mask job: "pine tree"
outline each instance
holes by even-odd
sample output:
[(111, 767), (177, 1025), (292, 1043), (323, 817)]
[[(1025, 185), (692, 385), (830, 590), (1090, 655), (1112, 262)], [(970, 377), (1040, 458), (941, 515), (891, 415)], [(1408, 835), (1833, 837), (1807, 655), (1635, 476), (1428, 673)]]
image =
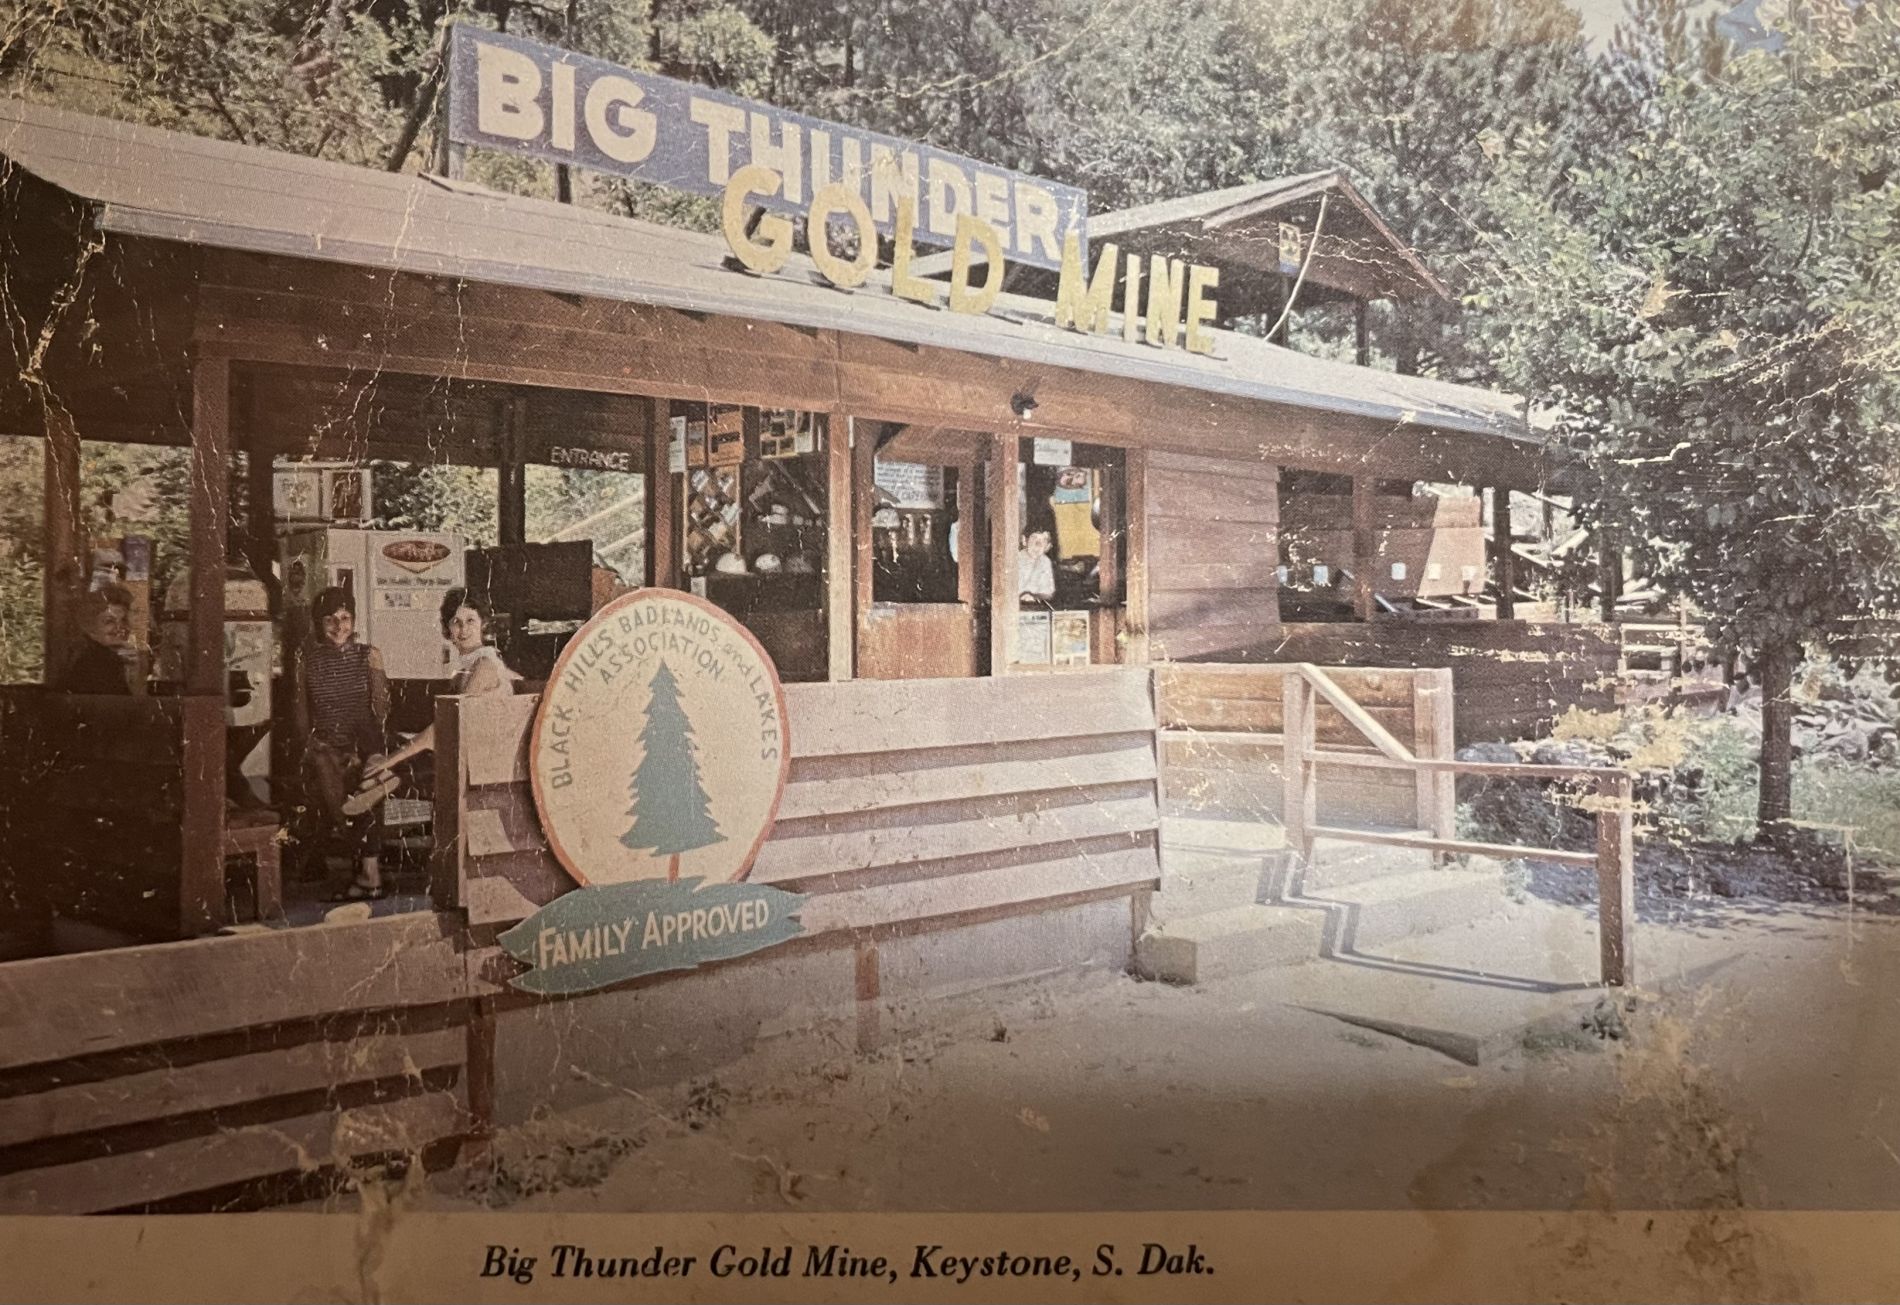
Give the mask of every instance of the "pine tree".
[(700, 780), (690, 723), (679, 700), (678, 683), (663, 660), (652, 677), (644, 727), (641, 734), (642, 755), (631, 779), (632, 824), (621, 840), (625, 846), (670, 855), (669, 881), (678, 880), (680, 854), (724, 839), (708, 809), (708, 797)]

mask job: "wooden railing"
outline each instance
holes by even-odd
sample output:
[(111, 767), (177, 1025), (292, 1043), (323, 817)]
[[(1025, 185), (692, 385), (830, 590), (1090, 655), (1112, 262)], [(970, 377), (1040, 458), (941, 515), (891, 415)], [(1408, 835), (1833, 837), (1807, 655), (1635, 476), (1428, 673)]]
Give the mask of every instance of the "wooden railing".
[[(1288, 666), (1284, 681), (1284, 820), (1289, 848), (1309, 862), (1316, 838), (1419, 849), (1445, 855), (1475, 855), (1503, 859), (1527, 858), (1596, 868), (1599, 893), (1599, 936), (1602, 982), (1609, 987), (1634, 983), (1633, 780), (1629, 772), (1611, 767), (1530, 765), (1418, 758), (1320, 668), (1301, 662)], [(1443, 797), (1456, 774), (1586, 782), (1595, 787), (1596, 850), (1578, 852), (1456, 839), (1454, 805)], [(1323, 765), (1411, 771), (1424, 783), (1439, 783), (1440, 800), (1429, 804), (1431, 827), (1428, 833), (1383, 832), (1322, 825), (1316, 819), (1318, 766)], [(1321, 699), (1352, 724), (1376, 750), (1371, 753), (1319, 750), (1315, 738), (1316, 706)]]

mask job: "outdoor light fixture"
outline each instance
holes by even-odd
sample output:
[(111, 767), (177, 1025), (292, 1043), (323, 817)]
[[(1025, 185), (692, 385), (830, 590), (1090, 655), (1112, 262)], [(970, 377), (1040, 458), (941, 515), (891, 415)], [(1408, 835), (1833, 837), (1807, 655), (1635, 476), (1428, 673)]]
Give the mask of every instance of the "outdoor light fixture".
[(1018, 419), (1026, 422), (1032, 420), (1032, 415), (1039, 405), (1031, 393), (1025, 391), (1014, 394), (1010, 400), (1010, 407), (1013, 413)]

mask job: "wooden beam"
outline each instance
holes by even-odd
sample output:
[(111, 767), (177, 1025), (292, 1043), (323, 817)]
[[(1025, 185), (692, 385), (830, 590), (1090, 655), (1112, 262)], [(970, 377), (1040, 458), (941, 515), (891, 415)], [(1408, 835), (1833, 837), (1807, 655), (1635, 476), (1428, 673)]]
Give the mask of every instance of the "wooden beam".
[(652, 399), (649, 425), (648, 470), (645, 504), (647, 538), (645, 580), (650, 587), (681, 588), (680, 567), (682, 495), (680, 474), (671, 471), (671, 449), (670, 402), (664, 399)]
[(185, 670), (185, 693), (221, 697), (224, 691), (224, 568), (228, 514), (230, 364), (222, 358), (207, 358), (197, 361), (193, 370), (193, 438), (191, 447), (189, 512), (191, 577), (188, 657)]
[(853, 568), (856, 551), (856, 514), (854, 510), (852, 474), (852, 419), (836, 408), (829, 415), (825, 446), (827, 471), (825, 515), (826, 546), (825, 567), (828, 659), (827, 679), (841, 682), (854, 677), (857, 588)]
[[(869, 629), (874, 598), (874, 559), (871, 521), (875, 505), (875, 465), (877, 440), (881, 430), (881, 423), (867, 421), (860, 425), (855, 418), (850, 428), (852, 476), (852, 542), (854, 594), (854, 631), (857, 649), (864, 650), (872, 640)], [(887, 667), (868, 667), (870, 673), (882, 676), (891, 674)], [(867, 666), (854, 657), (857, 675), (867, 674)]]
[(81, 535), (80, 434), (69, 413), (53, 404), (49, 396), (42, 396), (45, 441), (43, 473), (45, 562), (43, 572), (43, 615), (44, 679), (50, 682), (63, 670), (77, 637), (76, 605), (86, 586), (86, 566)]
[(1498, 619), (1515, 619), (1515, 582), (1516, 578), (1515, 557), (1512, 545), (1510, 491), (1508, 487), (1500, 485), (1492, 487), (1493, 543), (1497, 594), (1496, 615)]
[(1370, 342), (1369, 303), (1366, 299), (1361, 298), (1354, 301), (1355, 331), (1355, 362), (1361, 367), (1369, 366), (1371, 357)]
[(1127, 640), (1121, 661), (1131, 664), (1144, 664), (1151, 660), (1150, 630), (1149, 499), (1149, 463), (1147, 449), (1131, 448), (1126, 452), (1124, 502), (1126, 541), (1125, 602)]
[(1352, 514), (1354, 573), (1354, 610), (1358, 621), (1371, 621), (1374, 613), (1374, 569), (1377, 564), (1377, 535), (1373, 478), (1369, 473), (1353, 475), (1351, 503)]
[(193, 364), (193, 436), (190, 453), (190, 603), (185, 674), (183, 813), (181, 834), (180, 931), (185, 937), (215, 927), (224, 916), (225, 714), (224, 599), (229, 487), (231, 368), (225, 359), (200, 358)]
[[(1451, 760), (1455, 756), (1454, 735), (1453, 672), (1448, 668), (1414, 670), (1412, 680), (1413, 702), (1413, 729), (1412, 752), (1418, 759)], [(1456, 835), (1456, 797), (1454, 774), (1418, 766), (1415, 771), (1419, 827), (1429, 830), (1435, 838), (1450, 839)]]
[(523, 460), (522, 437), (526, 421), (526, 398), (511, 396), (501, 401), (498, 416), (500, 456), (497, 481), (498, 495), (498, 542), (504, 546), (526, 544), (525, 464)]
[(1282, 770), (1283, 786), (1283, 820), (1288, 848), (1305, 863), (1310, 864), (1313, 850), (1313, 832), (1317, 824), (1316, 768), (1312, 760), (1315, 744), (1316, 700), (1313, 686), (1302, 674), (1288, 673), (1282, 678), (1283, 740)]
[(1019, 437), (1012, 433), (993, 434), (989, 452), (988, 497), (990, 524), (991, 676), (1003, 676), (1012, 672), (1017, 654), (1019, 595), (1016, 559), (1020, 544), (1022, 509), (1018, 491)]

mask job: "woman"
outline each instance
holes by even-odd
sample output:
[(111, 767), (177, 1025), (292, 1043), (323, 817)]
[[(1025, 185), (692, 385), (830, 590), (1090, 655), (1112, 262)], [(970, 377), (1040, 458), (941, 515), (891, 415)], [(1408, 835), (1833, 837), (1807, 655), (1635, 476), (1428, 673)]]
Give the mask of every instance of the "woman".
[(79, 620), (86, 636), (76, 653), (55, 678), (53, 688), (72, 693), (125, 695), (131, 693), (126, 664), (121, 652), (128, 639), (131, 595), (122, 585), (111, 583), (83, 595), (79, 607)]
[(299, 663), (293, 703), (293, 729), (303, 745), (303, 773), (322, 820), (322, 833), (339, 841), (352, 861), (352, 880), (335, 900), (368, 900), (385, 895), (379, 867), (376, 834), (380, 822), (371, 811), (350, 809), (347, 799), (361, 778), (365, 764), (379, 760), (391, 698), (380, 651), (355, 641), (353, 595), (334, 586), (319, 593), (310, 611), (314, 634)]
[[(506, 666), (497, 649), (485, 643), (490, 614), (486, 604), (459, 587), (448, 592), (441, 607), (441, 629), (460, 659), (449, 693), (455, 696), (477, 696), (496, 693), (512, 693), (520, 676)], [(433, 749), (433, 726), (429, 725), (395, 753), (364, 768), (362, 788), (351, 798), (351, 806), (366, 810), (391, 792), (399, 782), (394, 768)]]

